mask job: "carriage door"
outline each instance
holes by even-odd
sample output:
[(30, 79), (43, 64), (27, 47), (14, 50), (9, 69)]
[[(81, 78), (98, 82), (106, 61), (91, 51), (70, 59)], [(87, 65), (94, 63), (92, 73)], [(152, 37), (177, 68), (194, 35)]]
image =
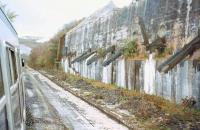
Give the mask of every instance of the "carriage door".
[(19, 85), (20, 79), (17, 68), (17, 62), (14, 48), (12, 48), (8, 47), (7, 50), (7, 54), (9, 63), (10, 79), (10, 83), (11, 100), (13, 116), (14, 124), (13, 122), (14, 127), (16, 130), (21, 129), (21, 123), (22, 121), (21, 116), (22, 118), (21, 109), (19, 91)]
[(4, 85), (3, 80), (2, 69), (1, 65), (2, 61), (0, 56), (0, 130), (8, 130), (8, 122), (6, 108), (6, 100), (4, 90)]

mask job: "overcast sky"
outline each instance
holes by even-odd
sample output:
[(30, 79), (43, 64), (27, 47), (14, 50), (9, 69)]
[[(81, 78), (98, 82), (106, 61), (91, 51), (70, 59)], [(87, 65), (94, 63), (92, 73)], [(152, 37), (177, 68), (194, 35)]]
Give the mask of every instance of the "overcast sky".
[[(9, 9), (16, 12), (18, 16), (14, 22), (14, 25), (19, 35), (20, 36), (24, 36), (28, 35), (49, 38), (59, 29), (65, 24), (70, 22), (74, 20), (89, 16), (91, 14), (96, 10), (102, 7), (111, 1), (109, 0), (2, 0), (3, 2), (7, 4)], [(115, 6), (122, 7), (127, 5), (132, 1), (130, 0), (113, 0), (113, 2), (117, 5)]]

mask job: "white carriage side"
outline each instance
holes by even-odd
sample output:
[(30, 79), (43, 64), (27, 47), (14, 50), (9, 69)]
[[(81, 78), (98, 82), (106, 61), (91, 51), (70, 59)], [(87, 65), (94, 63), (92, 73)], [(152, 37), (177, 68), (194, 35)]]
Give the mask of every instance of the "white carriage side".
[(8, 18), (6, 16), (2, 9), (0, 9), (0, 129), (5, 130), (9, 129), (10, 130), (18, 130), (25, 129), (25, 113), (24, 90), (23, 85), (21, 81), (22, 76), (21, 69), (21, 60), (20, 56), (19, 49), (18, 37), (16, 32)]

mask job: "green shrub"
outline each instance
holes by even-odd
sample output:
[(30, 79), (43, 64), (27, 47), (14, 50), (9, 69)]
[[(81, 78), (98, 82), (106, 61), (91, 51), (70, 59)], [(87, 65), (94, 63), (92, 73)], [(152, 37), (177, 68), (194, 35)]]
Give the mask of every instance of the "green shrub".
[(130, 57), (134, 57), (139, 54), (139, 51), (137, 42), (135, 40), (131, 40), (131, 41), (126, 42), (123, 48), (124, 48), (123, 53), (123, 54), (126, 58)]

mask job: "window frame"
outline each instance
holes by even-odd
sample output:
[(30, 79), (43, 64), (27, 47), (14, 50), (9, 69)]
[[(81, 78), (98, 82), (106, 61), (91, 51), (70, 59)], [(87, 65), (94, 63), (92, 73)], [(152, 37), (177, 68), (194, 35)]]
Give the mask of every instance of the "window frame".
[(18, 77), (19, 79), (18, 69), (18, 65), (16, 56), (16, 52), (14, 48), (12, 48), (9, 46), (7, 46), (6, 49), (6, 51), (8, 59), (8, 63), (10, 68), (9, 73), (10, 71), (11, 81), (12, 82), (11, 85), (12, 86), (17, 83)]

